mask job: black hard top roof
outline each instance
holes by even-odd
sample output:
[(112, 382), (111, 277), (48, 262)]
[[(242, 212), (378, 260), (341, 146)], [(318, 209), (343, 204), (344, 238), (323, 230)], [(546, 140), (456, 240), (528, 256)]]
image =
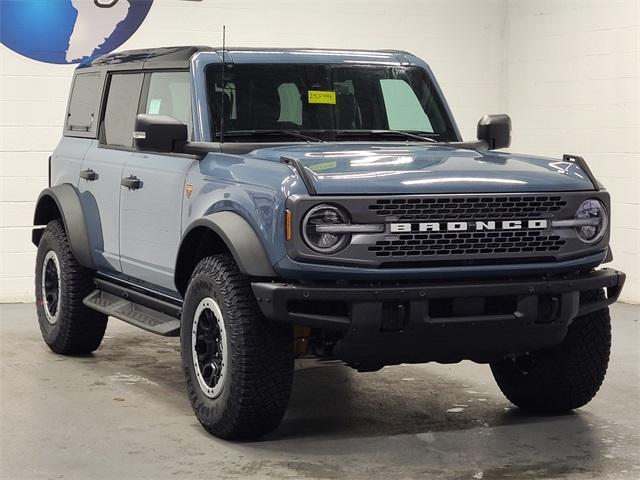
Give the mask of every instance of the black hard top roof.
[[(104, 55), (95, 59), (89, 63), (81, 65), (77, 68), (105, 67), (109, 69), (118, 69), (135, 67), (141, 69), (173, 68), (180, 69), (189, 69), (191, 57), (199, 52), (222, 52), (222, 47), (198, 46), (175, 46), (169, 47), (144, 49), (123, 51)], [(367, 50), (333, 49), (295, 48), (276, 48), (226, 47), (225, 51), (233, 56), (234, 52), (249, 55), (255, 59), (256, 55), (262, 58), (302, 53), (321, 56), (330, 52), (333, 57), (338, 52), (346, 57), (355, 55), (363, 58), (361, 54), (388, 55), (406, 54), (406, 52), (394, 50)]]

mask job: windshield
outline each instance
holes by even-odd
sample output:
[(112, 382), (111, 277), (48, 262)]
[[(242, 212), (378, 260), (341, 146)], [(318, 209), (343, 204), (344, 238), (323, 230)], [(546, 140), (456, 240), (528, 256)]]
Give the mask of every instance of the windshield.
[(412, 140), (397, 134), (401, 132), (415, 133), (439, 141), (456, 141), (457, 137), (451, 121), (426, 71), (419, 67), (409, 66), (283, 64), (230, 64), (225, 67), (223, 88), (221, 65), (210, 65), (207, 69), (207, 84), (214, 139), (220, 140), (221, 111), (224, 111), (224, 140), (228, 142), (336, 140), (367, 140), (374, 136), (378, 140)]

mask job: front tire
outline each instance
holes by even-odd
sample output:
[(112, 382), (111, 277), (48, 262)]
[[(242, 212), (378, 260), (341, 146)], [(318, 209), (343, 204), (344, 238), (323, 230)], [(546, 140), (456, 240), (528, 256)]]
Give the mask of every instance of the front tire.
[(39, 243), (36, 260), (35, 283), (36, 308), (39, 325), (44, 341), (53, 352), (60, 354), (89, 354), (98, 348), (105, 333), (108, 317), (85, 306), (82, 301), (93, 289), (93, 276), (91, 271), (79, 265), (71, 251), (62, 220), (56, 219), (47, 224)]
[[(585, 405), (595, 396), (603, 381), (607, 370), (611, 345), (611, 329), (609, 308), (604, 309), (576, 318), (570, 326), (567, 335), (561, 344), (544, 350), (490, 364), (491, 370), (498, 385), (506, 397), (514, 404), (522, 409), (536, 413), (551, 414), (562, 414)], [(604, 293), (600, 290), (583, 293), (583, 300), (591, 301), (604, 299)]]
[(192, 274), (185, 297), (181, 326), (182, 365), (186, 378), (187, 392), (196, 416), (205, 429), (215, 436), (227, 439), (252, 438), (271, 432), (278, 426), (285, 412), (290, 394), (293, 376), (293, 336), (291, 326), (271, 323), (262, 316), (246, 276), (241, 273), (231, 256), (219, 255), (202, 259)]

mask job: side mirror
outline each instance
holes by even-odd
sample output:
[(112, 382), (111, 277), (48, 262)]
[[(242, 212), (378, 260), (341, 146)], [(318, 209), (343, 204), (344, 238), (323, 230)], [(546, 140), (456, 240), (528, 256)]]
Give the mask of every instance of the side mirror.
[(477, 127), (477, 138), (482, 141), (486, 142), (489, 150), (504, 148), (509, 146), (511, 141), (511, 120), (509, 116), (505, 114), (496, 114), (492, 115), (484, 115), (479, 121)]
[(185, 124), (170, 116), (165, 115), (145, 114), (138, 114), (136, 117), (133, 137), (136, 148), (143, 151), (162, 152), (182, 152), (185, 143), (188, 139), (188, 128)]

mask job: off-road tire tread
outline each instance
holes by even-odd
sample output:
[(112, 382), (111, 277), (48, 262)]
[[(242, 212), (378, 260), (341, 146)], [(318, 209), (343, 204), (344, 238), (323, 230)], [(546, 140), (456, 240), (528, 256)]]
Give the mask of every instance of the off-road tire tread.
[[(93, 272), (81, 266), (77, 261), (71, 251), (63, 222), (59, 218), (48, 223), (39, 244), (36, 265), (36, 292), (40, 292), (39, 280), (41, 274), (42, 262), (48, 250), (47, 245), (54, 245), (60, 265), (61, 285), (61, 291), (60, 316), (57, 323), (57, 331), (55, 335), (49, 335), (45, 328), (48, 322), (40, 305), (37, 310), (41, 332), (46, 343), (53, 352), (66, 355), (87, 354), (97, 350), (102, 340), (107, 326), (108, 316), (84, 306), (83, 300), (93, 289)], [(41, 298), (36, 298), (36, 302), (41, 302)]]
[[(216, 422), (208, 422), (207, 417), (207, 406), (198, 395), (199, 386), (197, 380), (191, 377), (188, 367), (184, 364), (188, 394), (196, 415), (206, 430), (216, 436), (227, 439), (254, 438), (273, 431), (281, 422), (289, 400), (293, 377), (293, 341), (291, 326), (273, 323), (264, 318), (258, 306), (247, 276), (243, 275), (232, 258), (226, 255), (217, 255), (202, 259), (192, 274), (189, 286), (208, 279), (216, 285), (220, 292), (224, 305), (220, 305), (223, 312), (228, 337), (233, 346), (231, 350), (231, 382), (228, 402), (220, 419)], [(186, 296), (188, 301), (189, 291)]]
[[(509, 359), (491, 364), (493, 374), (500, 389), (511, 402), (522, 409), (536, 413), (551, 414), (561, 414), (586, 405), (596, 394), (604, 381), (610, 356), (611, 342), (611, 327), (609, 309), (605, 308), (575, 319), (570, 326), (566, 337), (561, 344), (546, 350), (544, 358), (526, 375)], [(601, 289), (582, 293), (581, 302), (589, 302), (604, 299), (604, 293)]]

